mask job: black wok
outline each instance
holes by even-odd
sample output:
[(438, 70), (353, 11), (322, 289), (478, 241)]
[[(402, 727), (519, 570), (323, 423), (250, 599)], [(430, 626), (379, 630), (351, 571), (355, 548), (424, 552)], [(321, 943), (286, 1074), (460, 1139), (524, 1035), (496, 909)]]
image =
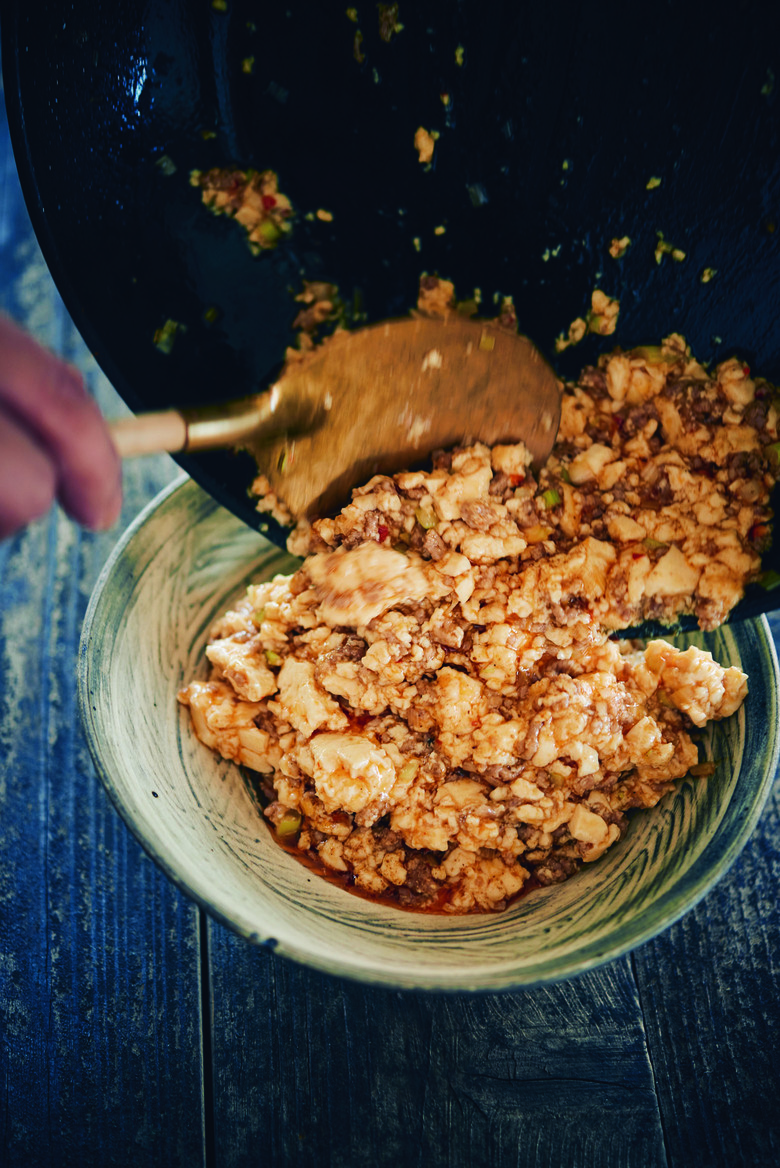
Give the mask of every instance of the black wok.
[[(669, 331), (683, 332), (700, 361), (717, 361), (735, 352), (769, 379), (780, 380), (780, 70), (777, 17), (753, 4), (678, 5), (477, 3), (473, 0), (400, 0), (401, 29), (384, 41), (375, 3), (358, 6), (358, 24), (349, 19), (346, 3), (195, 3), (176, 0), (108, 5), (1, 1), (5, 95), (22, 184), (42, 250), (71, 314), (105, 372), (132, 409), (149, 409), (247, 394), (271, 379), (283, 359), (304, 278), (334, 281), (354, 321), (403, 315), (413, 303), (422, 270), (454, 279), (461, 298), (479, 287), (486, 310), (496, 295), (513, 295), (522, 330), (550, 355), (557, 334), (585, 309), (595, 285), (622, 301), (616, 337), (592, 338), (555, 360), (560, 373), (569, 376), (608, 347), (656, 341)], [(206, 213), (188, 179), (190, 169), (233, 164), (274, 169), (298, 212), (292, 235), (278, 249), (253, 257), (237, 224)], [(183, 467), (219, 500), (255, 527), (261, 522), (246, 494), (253, 470), (249, 456), (212, 452), (179, 459)], [(424, 169), (412, 144), (417, 126), (439, 130), (431, 169)], [(166, 319), (184, 324), (167, 356), (152, 341)], [(681, 263), (653, 258), (659, 231), (687, 256)], [(634, 242), (620, 262), (608, 256), (609, 240), (627, 234)], [(739, 609), (744, 615), (766, 607), (766, 594), (755, 586)], [(332, 222), (306, 217), (320, 208), (333, 214)], [(700, 282), (704, 268), (717, 269), (711, 283)], [(776, 549), (765, 566), (780, 568)]]

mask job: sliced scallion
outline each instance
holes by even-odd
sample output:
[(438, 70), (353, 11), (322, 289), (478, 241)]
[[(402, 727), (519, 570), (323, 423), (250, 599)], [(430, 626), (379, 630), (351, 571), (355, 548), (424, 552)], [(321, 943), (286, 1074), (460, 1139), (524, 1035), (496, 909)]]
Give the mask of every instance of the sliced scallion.
[(277, 835), (281, 838), (288, 838), (295, 835), (299, 832), (302, 820), (301, 814), (298, 810), (292, 809), (288, 809), (284, 813), (276, 826)]
[(417, 521), (423, 529), (428, 530), (436, 527), (437, 521), (436, 514), (430, 508), (423, 506), (418, 506), (415, 511), (415, 517)]

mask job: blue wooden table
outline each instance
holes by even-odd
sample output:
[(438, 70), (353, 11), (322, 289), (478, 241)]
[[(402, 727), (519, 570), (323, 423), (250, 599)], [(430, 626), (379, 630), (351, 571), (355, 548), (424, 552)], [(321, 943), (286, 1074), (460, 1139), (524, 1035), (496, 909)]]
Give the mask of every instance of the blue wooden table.
[[(519, 993), (475, 997), (394, 993), (333, 980), (251, 947), (215, 923), (177, 891), (143, 853), (109, 804), (90, 764), (79, 723), (75, 678), (78, 636), (88, 597), (118, 534), (86, 535), (55, 511), (0, 547), (0, 1164), (31, 1168), (48, 1165), (194, 1166), (502, 1166), (548, 1168), (771, 1165), (780, 1163), (777, 1051), (780, 1046), (780, 823), (776, 793), (750, 842), (722, 883), (676, 926), (632, 954), (575, 981)], [(20, 194), (5, 121), (0, 123), (0, 307), (81, 368), (106, 414), (124, 411), (69, 320), (38, 250)], [(124, 524), (179, 471), (162, 456), (126, 466)]]

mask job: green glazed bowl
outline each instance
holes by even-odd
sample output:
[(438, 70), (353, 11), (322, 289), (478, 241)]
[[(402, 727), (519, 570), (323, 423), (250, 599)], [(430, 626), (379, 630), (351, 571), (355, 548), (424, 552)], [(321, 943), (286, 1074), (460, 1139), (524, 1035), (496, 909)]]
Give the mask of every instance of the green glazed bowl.
[(197, 740), (175, 693), (185, 681), (206, 675), (204, 648), (211, 622), (254, 581), (294, 569), (297, 563), (227, 512), (189, 479), (163, 491), (126, 531), (98, 580), (85, 621), (80, 649), (79, 680), (82, 715), (94, 762), (112, 800), (147, 852), (185, 893), (197, 900), (209, 914), (251, 941), (272, 946), (281, 954), (322, 971), (388, 987), (445, 990), (501, 990), (568, 978), (612, 959), (655, 936), (693, 906), (729, 868), (753, 830), (770, 789), (778, 763), (777, 660), (766, 620), (738, 624), (711, 634), (692, 634), (680, 639), (709, 649), (723, 665), (740, 664), (749, 676), (750, 694), (737, 715), (709, 729), (706, 756), (720, 761), (712, 779), (686, 779), (655, 808), (634, 817), (624, 838), (601, 859), (562, 884), (533, 892), (502, 914), (459, 917), (418, 914), (371, 903), (319, 878), (274, 843), (249, 784), (239, 768), (217, 757)]

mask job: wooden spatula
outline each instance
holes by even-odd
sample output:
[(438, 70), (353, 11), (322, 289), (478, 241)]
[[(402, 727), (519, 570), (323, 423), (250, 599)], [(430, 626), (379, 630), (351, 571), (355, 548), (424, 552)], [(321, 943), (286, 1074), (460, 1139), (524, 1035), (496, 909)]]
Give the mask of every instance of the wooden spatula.
[(390, 473), (420, 462), (434, 450), (477, 439), (490, 444), (523, 440), (538, 467), (546, 460), (554, 443), (560, 418), (560, 386), (553, 371), (528, 339), (502, 330), (493, 323), (453, 316), (445, 320), (414, 318), (390, 321), (351, 332), (338, 333), (298, 362), (288, 364), (278, 382), (262, 393), (233, 402), (143, 415), (111, 424), (114, 438), (121, 456), (163, 451), (188, 452), (223, 446), (243, 447), (252, 453), (275, 493), (286, 503), (295, 518), (319, 516), (348, 498), (350, 489), (379, 472)]

